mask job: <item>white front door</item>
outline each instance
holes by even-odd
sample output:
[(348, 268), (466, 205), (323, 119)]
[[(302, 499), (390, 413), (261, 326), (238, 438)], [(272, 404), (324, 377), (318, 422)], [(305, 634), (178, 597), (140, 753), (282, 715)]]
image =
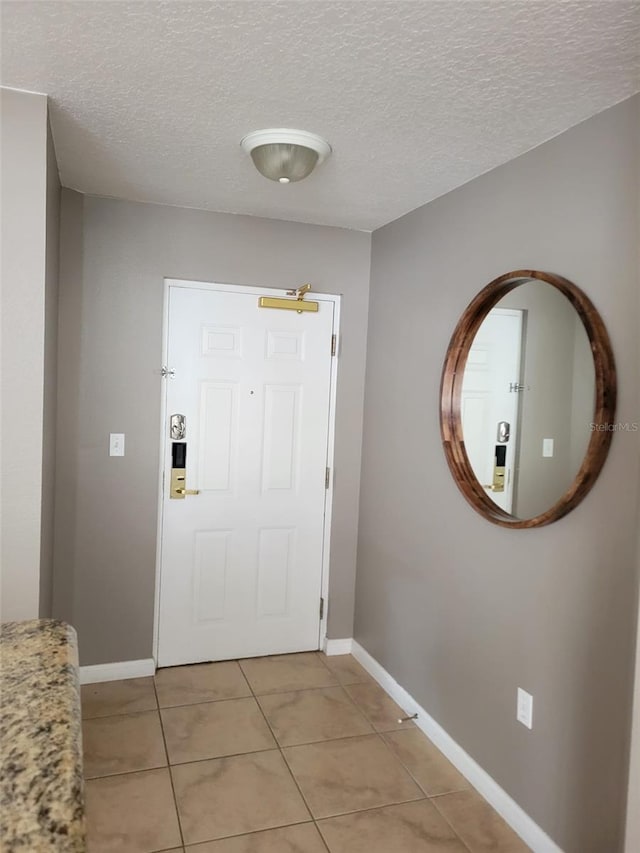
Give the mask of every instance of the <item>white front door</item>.
[[(514, 492), (519, 404), (520, 367), (522, 344), (522, 310), (493, 309), (487, 315), (476, 334), (466, 363), (461, 400), (461, 415), (466, 452), (475, 474), (495, 503), (507, 512), (512, 512)], [(497, 454), (505, 456), (504, 492), (492, 490), (494, 469)], [(498, 425), (502, 422), (509, 424), (509, 437), (505, 441), (498, 434)]]
[[(169, 284), (167, 365), (175, 373), (167, 379), (158, 644), (158, 664), (162, 666), (318, 649), (328, 453), (334, 300), (309, 294), (307, 298), (319, 302), (318, 313), (260, 308), (256, 292), (177, 282)], [(170, 496), (171, 468), (186, 449), (186, 489), (199, 491), (178, 500)], [(170, 436), (172, 414), (185, 416), (185, 437)]]

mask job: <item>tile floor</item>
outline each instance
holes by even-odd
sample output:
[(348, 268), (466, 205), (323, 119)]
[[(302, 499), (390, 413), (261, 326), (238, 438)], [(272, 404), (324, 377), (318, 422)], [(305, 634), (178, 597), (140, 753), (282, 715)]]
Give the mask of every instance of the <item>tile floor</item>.
[(316, 652), (158, 670), (155, 677), (83, 686), (82, 701), (89, 853), (328, 853), (519, 853), (528, 849), (413, 723), (397, 723), (402, 711), (350, 656), (327, 657)]

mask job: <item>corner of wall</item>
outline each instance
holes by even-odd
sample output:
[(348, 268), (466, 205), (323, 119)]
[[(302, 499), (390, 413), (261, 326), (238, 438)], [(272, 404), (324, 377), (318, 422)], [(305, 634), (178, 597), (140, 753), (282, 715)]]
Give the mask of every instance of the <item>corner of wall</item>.
[(39, 617), (50, 617), (52, 613), (55, 473), (56, 418), (57, 406), (57, 348), (58, 326), (60, 217), (61, 189), (58, 167), (50, 124), (47, 119), (46, 206), (44, 356), (43, 411), (42, 484), (41, 533), (40, 552), (40, 588)]
[(59, 270), (57, 355), (56, 468), (54, 491), (52, 610), (54, 617), (74, 624), (74, 562), (79, 461), (78, 454), (79, 380), (81, 356), (80, 343), (82, 312), (83, 270), (83, 223), (84, 195), (63, 187), (60, 196)]

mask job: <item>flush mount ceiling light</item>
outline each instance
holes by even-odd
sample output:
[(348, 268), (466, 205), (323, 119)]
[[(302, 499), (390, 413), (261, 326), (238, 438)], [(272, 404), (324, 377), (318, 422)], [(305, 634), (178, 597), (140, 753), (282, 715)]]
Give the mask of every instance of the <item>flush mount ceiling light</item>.
[(243, 138), (240, 143), (244, 151), (250, 154), (258, 171), (265, 177), (283, 184), (299, 181), (308, 176), (318, 164), (322, 163), (331, 154), (331, 147), (324, 139), (310, 132), (286, 128), (271, 128), (252, 132)]

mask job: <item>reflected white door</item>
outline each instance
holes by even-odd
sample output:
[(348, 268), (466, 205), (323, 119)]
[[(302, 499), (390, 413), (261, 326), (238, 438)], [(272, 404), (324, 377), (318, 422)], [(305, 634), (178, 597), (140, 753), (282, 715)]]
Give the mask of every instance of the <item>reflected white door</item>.
[[(319, 313), (259, 308), (256, 293), (171, 284), (169, 288), (168, 329), (168, 366), (176, 372), (166, 380), (166, 440), (158, 640), (158, 662), (161, 666), (318, 649), (319, 637), (331, 375), (331, 343), (334, 321), (334, 302), (319, 300)], [(199, 489), (199, 494), (178, 499), (169, 498), (173, 442), (169, 435), (171, 414), (186, 416), (186, 489)]]
[[(475, 336), (466, 364), (461, 401), (461, 417), (466, 451), (477, 479), (485, 486), (492, 500), (508, 513), (512, 511), (514, 490), (519, 401), (517, 387), (520, 380), (520, 365), (522, 346), (522, 310), (492, 309), (484, 320)], [(488, 488), (492, 485), (496, 448), (502, 444), (506, 451), (504, 492), (495, 492)], [(497, 433), (498, 425), (502, 420), (510, 424), (510, 439), (506, 442), (499, 442)]]

